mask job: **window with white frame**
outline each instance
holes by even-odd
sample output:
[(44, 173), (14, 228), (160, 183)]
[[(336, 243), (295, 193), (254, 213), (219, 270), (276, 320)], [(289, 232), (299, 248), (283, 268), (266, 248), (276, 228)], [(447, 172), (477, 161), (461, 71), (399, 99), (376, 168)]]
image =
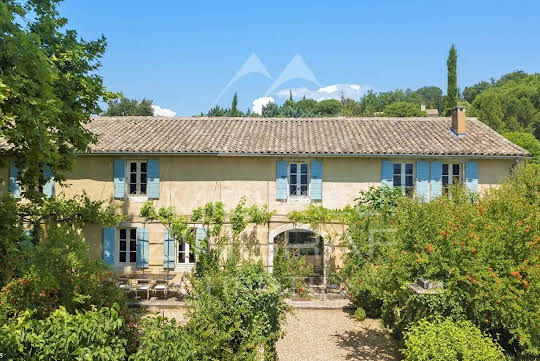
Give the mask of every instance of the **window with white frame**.
[(129, 195), (147, 195), (147, 161), (145, 160), (143, 161), (128, 161), (129, 185)]
[(400, 163), (394, 162), (393, 167), (393, 187), (400, 188), (405, 194), (410, 195), (414, 194), (414, 163)]
[(462, 184), (462, 165), (458, 163), (443, 163), (441, 171), (442, 171), (441, 178), (442, 182), (443, 190), (447, 191), (449, 186), (455, 184)]
[(297, 162), (290, 162), (289, 165), (289, 196), (294, 197), (307, 197), (308, 195), (309, 168), (307, 163)]
[(137, 239), (137, 233), (136, 228), (119, 228), (118, 259), (118, 263), (122, 265), (128, 265), (136, 263), (137, 256), (136, 251)]
[(191, 229), (188, 235), (182, 239), (178, 240), (177, 245), (177, 265), (187, 265), (195, 263), (195, 253), (191, 246), (186, 238), (189, 237), (192, 239), (195, 239), (195, 229)]

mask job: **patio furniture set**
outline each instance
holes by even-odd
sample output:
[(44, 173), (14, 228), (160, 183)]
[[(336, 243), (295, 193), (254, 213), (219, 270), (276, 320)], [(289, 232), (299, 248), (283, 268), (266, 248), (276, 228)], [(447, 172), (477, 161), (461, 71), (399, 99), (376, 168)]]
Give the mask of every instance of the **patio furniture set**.
[(171, 292), (173, 292), (180, 296), (185, 288), (185, 281), (183, 278), (179, 281), (172, 281), (167, 276), (160, 278), (152, 278), (145, 276), (138, 275), (134, 277), (118, 277), (116, 280), (117, 287), (123, 290), (128, 296), (132, 294), (136, 298), (145, 296), (147, 300), (152, 296), (158, 297), (161, 293), (166, 300)]

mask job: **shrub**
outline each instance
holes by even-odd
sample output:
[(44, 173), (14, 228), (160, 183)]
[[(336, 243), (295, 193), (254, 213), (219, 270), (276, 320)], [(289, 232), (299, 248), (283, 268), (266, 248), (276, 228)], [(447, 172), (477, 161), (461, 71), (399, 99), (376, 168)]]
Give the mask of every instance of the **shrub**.
[(500, 361), (505, 359), (502, 350), (499, 345), (485, 335), (469, 321), (459, 321), (455, 322), (449, 319), (436, 318), (434, 321), (422, 320), (413, 326), (409, 328), (405, 334), (404, 347), (402, 351), (406, 361)]
[(72, 313), (76, 310), (88, 310), (93, 306), (100, 308), (104, 306), (110, 306), (115, 303), (120, 305), (123, 312), (128, 308), (123, 292), (116, 287), (112, 281), (112, 274), (104, 263), (90, 258), (88, 246), (74, 231), (65, 226), (49, 228), (47, 241), (36, 244), (31, 248), (28, 264), (23, 267), (23, 276), (12, 280), (0, 291), (0, 321), (15, 317), (23, 310), (32, 310), (34, 318), (44, 318), (60, 306), (64, 307), (68, 312)]
[[(540, 170), (534, 167), (525, 167), (500, 186), (487, 191), (480, 196), (469, 194), (460, 188), (451, 189), (451, 196), (444, 195), (430, 202), (406, 198), (401, 198), (391, 212), (357, 216), (350, 224), (349, 230), (351, 251), (347, 256), (345, 268), (350, 292), (356, 305), (365, 308), (368, 314), (380, 313), (385, 324), (393, 329), (395, 335), (401, 335), (407, 326), (430, 315), (453, 316), (457, 319), (467, 319), (482, 330), (493, 335), (499, 334), (501, 345), (509, 351), (536, 356), (540, 355), (540, 314), (537, 309), (540, 296), (540, 254), (539, 250), (540, 202)], [(418, 277), (444, 282), (444, 289), (434, 295), (417, 295), (408, 285)], [(372, 229), (395, 231), (377, 233), (373, 239)]]
[(361, 321), (365, 320), (366, 316), (366, 312), (362, 307), (358, 307), (355, 312), (354, 315), (357, 320)]
[(203, 277), (191, 277), (193, 287), (189, 302), (192, 307), (189, 315), (190, 319), (186, 327), (188, 331), (197, 341), (193, 348), (196, 359), (235, 360), (256, 360), (262, 351), (269, 360), (275, 356), (275, 344), (281, 335), (280, 328), (286, 308), (282, 298), (279, 286), (271, 274), (265, 273), (260, 263), (247, 263), (237, 268), (205, 273)]
[(143, 319), (142, 324), (143, 332), (140, 338), (139, 347), (136, 353), (130, 357), (130, 361), (180, 361), (195, 360), (193, 352), (194, 346), (197, 340), (193, 339), (186, 329), (176, 324), (176, 320), (171, 320), (159, 316)]
[(303, 293), (307, 293), (307, 286), (305, 278), (313, 273), (313, 268), (309, 263), (308, 265), (305, 257), (298, 256), (298, 251), (287, 247), (285, 239), (279, 239), (275, 246), (274, 262), (273, 271), (273, 275), (280, 285), (281, 289), (289, 293), (294, 292), (302, 294)]
[(36, 320), (28, 310), (19, 315), (16, 321), (5, 324), (0, 328), (0, 352), (5, 360), (23, 360), (27, 361), (48, 360), (89, 360), (120, 361), (126, 359), (129, 339), (129, 331), (124, 319), (118, 314), (118, 305), (110, 308), (103, 308), (98, 311), (86, 311), (70, 314), (62, 307), (57, 310), (48, 318), (44, 320)]

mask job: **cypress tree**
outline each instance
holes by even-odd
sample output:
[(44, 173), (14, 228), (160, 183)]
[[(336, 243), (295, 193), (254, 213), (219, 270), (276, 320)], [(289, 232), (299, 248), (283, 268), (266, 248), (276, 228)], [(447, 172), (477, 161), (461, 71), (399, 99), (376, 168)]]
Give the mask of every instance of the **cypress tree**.
[(456, 107), (457, 105), (458, 90), (457, 85), (457, 52), (453, 44), (450, 49), (447, 61), (448, 75), (447, 93), (446, 100), (446, 112), (447, 114), (451, 113), (452, 109)]
[(231, 112), (231, 116), (237, 116), (238, 111), (237, 110), (237, 93), (235, 92), (232, 103)]

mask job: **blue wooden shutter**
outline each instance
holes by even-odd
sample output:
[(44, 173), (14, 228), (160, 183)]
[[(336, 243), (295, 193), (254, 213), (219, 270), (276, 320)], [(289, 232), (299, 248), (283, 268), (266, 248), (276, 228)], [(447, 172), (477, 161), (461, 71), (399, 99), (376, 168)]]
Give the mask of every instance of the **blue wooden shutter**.
[(125, 180), (126, 164), (125, 160), (116, 159), (114, 162), (114, 198), (124, 198), (125, 194)]
[(145, 268), (148, 267), (149, 261), (149, 244), (148, 229), (141, 227), (137, 227), (137, 244), (136, 255), (137, 253), (136, 263), (137, 267)]
[(469, 191), (474, 193), (478, 192), (478, 163), (475, 161), (467, 161), (465, 164), (465, 168), (466, 186)]
[(11, 160), (10, 163), (9, 184), (9, 191), (15, 199), (16, 198), (20, 198), (21, 194), (20, 186), (18, 182), (17, 181), (18, 169), (15, 164), (15, 160)]
[(47, 164), (44, 165), (43, 174), (46, 180), (48, 181), (44, 184), (43, 189), (43, 191), (44, 195), (48, 198), (54, 198), (55, 196), (55, 186), (54, 175), (50, 168)]
[(427, 201), (429, 197), (428, 191), (429, 177), (429, 167), (427, 161), (417, 161), (416, 166), (416, 195), (421, 198)]
[(115, 261), (115, 236), (116, 232), (114, 227), (103, 227), (103, 261), (109, 265), (114, 267)]
[(200, 228), (196, 228), (196, 241), (195, 245), (197, 249), (201, 250), (201, 240), (206, 239), (207, 239), (207, 233), (205, 228), (203, 227), (198, 227)]
[(312, 160), (310, 165), (311, 171), (310, 169), (311, 175), (310, 189), (311, 199), (314, 200), (322, 200), (322, 162), (316, 160)]
[(276, 168), (276, 198), (279, 200), (286, 200), (288, 197), (288, 162), (283, 160), (279, 160), (281, 161), (277, 161)]
[(154, 199), (158, 199), (160, 194), (160, 165), (159, 160), (155, 159), (148, 159), (148, 183), (147, 188), (148, 186), (147, 192), (148, 198)]
[(432, 200), (441, 195), (442, 191), (442, 184), (441, 180), (442, 168), (440, 161), (431, 161), (430, 164), (430, 199)]
[(382, 161), (381, 183), (383, 187), (384, 186), (393, 187), (393, 162), (391, 161)]
[(175, 260), (175, 240), (170, 236), (168, 228), (164, 228), (164, 243), (163, 247), (164, 251), (164, 262), (163, 267), (166, 268), (174, 268)]

